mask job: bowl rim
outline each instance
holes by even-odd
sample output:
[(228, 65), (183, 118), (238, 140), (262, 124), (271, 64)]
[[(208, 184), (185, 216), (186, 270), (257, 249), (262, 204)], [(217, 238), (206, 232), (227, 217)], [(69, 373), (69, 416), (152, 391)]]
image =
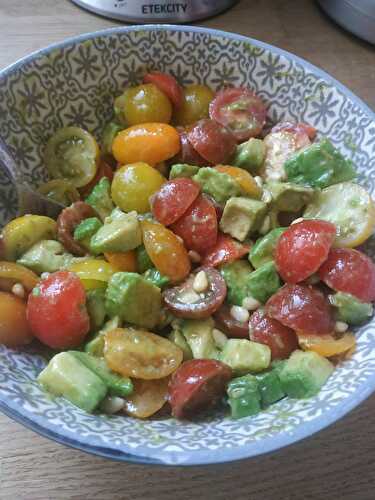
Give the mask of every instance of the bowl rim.
[[(327, 427), (345, 415), (371, 395), (375, 390), (375, 372), (361, 384), (355, 394), (351, 396), (341, 404), (327, 412), (324, 418), (316, 419), (299, 425), (297, 429), (290, 433), (284, 433), (233, 449), (226, 449), (219, 453), (210, 449), (188, 452), (183, 452), (179, 458), (169, 452), (159, 452), (154, 456), (145, 456), (137, 452), (112, 448), (98, 444), (92, 444), (75, 439), (64, 433), (60, 433), (49, 427), (44, 418), (34, 415), (30, 417), (24, 414), (15, 403), (7, 403), (0, 397), (0, 411), (26, 427), (43, 436), (65, 445), (85, 452), (114, 460), (149, 465), (186, 466), (205, 465), (229, 462), (253, 457), (278, 450), (310, 436)], [(323, 70), (302, 58), (280, 48), (253, 38), (226, 31), (189, 25), (157, 24), (122, 26), (100, 30), (70, 37), (42, 48), (31, 53), (11, 64), (0, 71), (0, 81), (22, 66), (56, 49), (60, 49), (73, 44), (102, 36), (139, 31), (175, 31), (206, 34), (242, 42), (247, 42), (287, 58), (300, 64), (330, 83), (337, 88), (365, 112), (375, 124), (375, 112), (363, 101), (344, 85)], [(87, 440), (93, 442), (90, 436)]]

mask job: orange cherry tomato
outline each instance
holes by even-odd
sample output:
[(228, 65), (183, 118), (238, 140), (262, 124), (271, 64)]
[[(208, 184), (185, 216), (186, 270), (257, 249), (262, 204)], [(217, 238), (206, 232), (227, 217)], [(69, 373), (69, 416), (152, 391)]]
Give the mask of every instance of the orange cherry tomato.
[(132, 394), (126, 398), (124, 410), (128, 415), (139, 418), (147, 418), (159, 411), (163, 407), (167, 400), (168, 396), (168, 386), (170, 377), (160, 379), (150, 380), (132, 379), (134, 389)]
[(39, 280), (39, 278), (34, 272), (19, 264), (14, 263), (10, 262), (2, 261), (0, 263), (0, 289), (7, 291), (11, 290), (14, 284), (18, 283), (22, 284), (25, 289), (28, 293), (34, 288)]
[(151, 260), (160, 273), (166, 276), (174, 283), (181, 281), (187, 277), (191, 268), (191, 263), (186, 249), (177, 236), (170, 230), (159, 224), (144, 220), (141, 224), (143, 233), (143, 240), (145, 248)]
[(10, 347), (22, 346), (31, 342), (33, 338), (26, 316), (26, 304), (19, 298), (9, 293), (4, 292), (0, 292), (0, 343)]
[(247, 194), (252, 197), (257, 199), (261, 198), (262, 194), (262, 190), (255, 181), (253, 177), (250, 173), (243, 169), (238, 167), (223, 165), (219, 165), (214, 168), (220, 172), (227, 174), (236, 180), (243, 190)]
[(332, 334), (322, 335), (314, 335), (302, 332), (297, 332), (297, 336), (300, 347), (304, 350), (313, 351), (325, 357), (335, 356), (346, 352), (353, 349), (357, 343), (355, 337), (352, 333), (346, 332), (341, 338), (335, 338)]
[(135, 125), (124, 130), (118, 133), (113, 142), (112, 149), (113, 154), (116, 160), (122, 164), (126, 164), (138, 162), (143, 162), (154, 165), (175, 156), (180, 151), (180, 142), (179, 135), (176, 129), (168, 124), (160, 123), (146, 123), (139, 125)]
[(131, 251), (115, 253), (111, 252), (104, 253), (106, 260), (110, 263), (112, 267), (116, 268), (120, 271), (125, 272), (137, 272), (137, 261), (136, 254), (134, 250), (129, 250)]

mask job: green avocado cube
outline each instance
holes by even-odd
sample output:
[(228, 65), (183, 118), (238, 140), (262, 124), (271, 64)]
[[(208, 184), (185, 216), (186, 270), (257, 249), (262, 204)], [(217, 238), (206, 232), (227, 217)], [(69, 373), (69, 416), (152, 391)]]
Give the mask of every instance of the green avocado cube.
[(226, 282), (227, 288), (227, 295), (226, 299), (228, 303), (241, 306), (244, 299), (249, 296), (248, 284), (248, 280), (251, 273), (252, 269), (248, 262), (242, 260), (238, 260), (231, 263), (223, 265), (220, 270), (220, 272)]
[(365, 303), (358, 300), (357, 298), (350, 294), (341, 292), (338, 292), (333, 295), (329, 295), (329, 301), (331, 305), (337, 308), (336, 313), (337, 319), (352, 325), (359, 325), (365, 323), (373, 314), (373, 305), (370, 303)]
[(96, 357), (104, 357), (104, 347), (105, 335), (107, 331), (110, 331), (120, 327), (121, 326), (121, 322), (118, 316), (117, 316), (107, 321), (101, 329), (93, 335), (91, 339), (84, 345), (84, 351)]
[(106, 177), (102, 177), (98, 183), (94, 187), (90, 195), (86, 198), (85, 202), (90, 205), (94, 208), (101, 218), (103, 220), (110, 215), (114, 207), (111, 197), (110, 192), (111, 185), (109, 179)]
[(223, 232), (228, 234), (240, 241), (244, 241), (251, 233), (257, 231), (260, 227), (265, 215), (267, 211), (267, 206), (264, 202), (243, 197), (231, 197), (225, 205), (222, 217), (220, 221), (220, 228)]
[(227, 388), (228, 402), (231, 409), (231, 417), (235, 419), (243, 418), (249, 416), (255, 415), (261, 411), (261, 396), (258, 385), (257, 378), (249, 374), (244, 376), (233, 379), (230, 381)]
[(142, 234), (140, 224), (137, 218), (136, 212), (131, 212), (115, 218), (111, 218), (109, 222), (105, 221), (104, 225), (99, 230), (96, 234), (93, 235), (90, 241), (90, 247), (93, 253), (98, 254), (106, 252), (124, 252), (137, 248), (142, 242)]
[(350, 181), (356, 177), (356, 173), (352, 162), (344, 157), (333, 145), (329, 140), (325, 138), (319, 142), (297, 152), (284, 163), (284, 167), (288, 181), (317, 188), (324, 188), (334, 184), (346, 181)]
[(288, 212), (298, 212), (313, 199), (315, 190), (310, 187), (300, 185), (289, 182), (270, 182), (266, 185), (266, 189), (271, 193), (273, 206), (278, 210)]
[(168, 285), (170, 283), (170, 279), (166, 276), (162, 275), (156, 268), (151, 268), (146, 271), (143, 275), (145, 279), (149, 281), (161, 289)]
[(230, 164), (244, 169), (248, 171), (253, 174), (257, 174), (262, 166), (263, 165), (266, 153), (266, 148), (264, 143), (261, 139), (250, 138), (249, 140), (237, 146), (234, 156), (231, 160)]
[(214, 322), (212, 318), (211, 318), (197, 320), (189, 319), (184, 320), (182, 326), (182, 332), (185, 339), (191, 350), (194, 359), (217, 359), (219, 354), (213, 335)]
[(192, 359), (193, 359), (193, 354), (191, 349), (182, 332), (178, 330), (174, 329), (173, 329), (168, 336), (168, 339), (175, 344), (182, 350), (183, 354), (183, 360), (186, 361)]
[(121, 376), (112, 371), (107, 365), (104, 359), (93, 356), (85, 352), (75, 351), (69, 351), (73, 356), (101, 379), (106, 385), (110, 395), (125, 398), (133, 392), (133, 385), (130, 378)]
[(226, 343), (222, 351), (219, 359), (224, 363), (230, 366), (235, 374), (240, 375), (246, 374), (250, 372), (258, 372), (267, 369), (271, 361), (271, 349), (266, 345), (258, 343), (245, 339), (237, 339), (231, 338)]
[(171, 180), (177, 178), (185, 177), (186, 178), (191, 178), (196, 174), (198, 173), (199, 169), (199, 167), (193, 165), (185, 164), (174, 164), (171, 168), (169, 175), (169, 179)]
[(32, 270), (38, 274), (45, 272), (49, 272), (51, 273), (59, 270), (69, 265), (74, 259), (73, 255), (66, 252), (64, 247), (60, 242), (53, 240), (42, 240), (35, 244), (17, 260), (17, 263), (22, 265)]
[(96, 289), (88, 290), (86, 294), (86, 306), (87, 310), (90, 320), (90, 331), (96, 331), (101, 328), (104, 323), (106, 315), (105, 306), (105, 288), (98, 288)]
[(105, 306), (109, 317), (119, 316), (121, 320), (145, 328), (152, 328), (156, 326), (159, 320), (161, 312), (161, 293), (160, 289), (138, 274), (129, 272), (118, 272), (113, 275), (110, 280), (106, 292), (106, 299)]
[(283, 227), (273, 228), (269, 233), (262, 237), (258, 239), (255, 244), (251, 249), (249, 255), (249, 260), (252, 265), (256, 269), (260, 267), (264, 264), (268, 262), (273, 261), (274, 257), (274, 252), (278, 241), (280, 237), (285, 231), (287, 228)]
[(224, 204), (230, 198), (237, 196), (241, 196), (242, 190), (238, 182), (226, 173), (221, 172), (210, 167), (203, 167), (199, 169), (198, 173), (193, 176), (193, 180), (201, 186), (203, 192), (211, 196), (218, 204)]
[(85, 219), (79, 223), (76, 227), (74, 231), (74, 240), (81, 241), (92, 237), (103, 225), (101, 221), (95, 217)]
[(87, 412), (92, 412), (99, 404), (103, 400), (107, 393), (107, 387), (100, 377), (94, 373), (69, 352), (63, 352), (54, 356), (43, 371), (39, 375), (37, 379), (44, 389), (56, 396), (61, 396), (68, 400), (74, 405)]
[(278, 401), (285, 397), (285, 393), (281, 385), (281, 382), (276, 370), (272, 370), (256, 375), (256, 378), (258, 382), (259, 391), (261, 395), (262, 407), (265, 408)]
[(281, 370), (279, 374), (282, 387), (285, 392), (289, 397), (299, 399), (312, 397), (318, 393), (321, 388), (326, 382), (334, 370), (334, 365), (327, 359), (312, 351), (306, 351), (296, 350), (291, 355)]
[(281, 287), (281, 282), (274, 263), (272, 260), (271, 262), (267, 262), (251, 273), (248, 279), (248, 285), (249, 295), (253, 297), (263, 304)]
[(136, 248), (137, 267), (138, 271), (142, 274), (148, 270), (154, 268), (153, 262), (151, 260), (144, 246), (145, 245), (141, 245)]

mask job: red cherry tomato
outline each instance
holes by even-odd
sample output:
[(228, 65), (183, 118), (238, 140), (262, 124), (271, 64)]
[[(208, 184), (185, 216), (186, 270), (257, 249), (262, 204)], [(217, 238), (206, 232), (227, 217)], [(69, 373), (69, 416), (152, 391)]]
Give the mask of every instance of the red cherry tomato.
[(59, 271), (51, 274), (37, 285), (29, 296), (27, 306), (27, 318), (33, 333), (43, 343), (54, 349), (65, 349), (77, 347), (81, 344), (89, 330), (90, 323), (85, 304), (86, 297), (84, 288), (78, 276), (71, 272), (65, 271)]
[(285, 326), (278, 321), (268, 316), (262, 311), (258, 309), (251, 317), (249, 322), (250, 340), (270, 346), (272, 359), (286, 359), (294, 350), (298, 349), (298, 342), (296, 334), (293, 330)]
[(319, 270), (320, 279), (330, 287), (335, 290), (351, 294), (363, 302), (371, 302), (375, 300), (375, 266), (371, 259), (363, 253), (357, 250), (346, 248), (338, 248), (331, 250), (326, 261)]
[(315, 127), (301, 122), (297, 123), (287, 122), (280, 122), (271, 129), (271, 133), (284, 131), (296, 134), (296, 141), (298, 149), (305, 146), (309, 145), (311, 141), (315, 139), (317, 131)]
[(89, 195), (96, 184), (100, 181), (102, 177), (107, 177), (112, 182), (114, 174), (110, 165), (105, 161), (101, 160), (95, 176), (93, 180), (85, 186), (81, 188), (79, 188), (79, 192), (82, 198), (84, 198)]
[(184, 163), (196, 166), (208, 166), (209, 162), (200, 156), (198, 152), (194, 148), (190, 142), (188, 138), (188, 130), (182, 127), (177, 127), (180, 137), (180, 150), (176, 157), (173, 160), (174, 163)]
[(330, 306), (324, 295), (318, 289), (311, 286), (287, 284), (281, 288), (270, 298), (266, 304), (266, 314), (272, 318), (276, 319), (285, 326), (297, 331), (303, 331), (307, 333), (318, 334), (324, 334), (331, 333), (334, 327), (334, 323)]
[(248, 253), (251, 247), (240, 243), (235, 240), (229, 236), (219, 232), (216, 243), (212, 248), (208, 249), (207, 253), (203, 257), (202, 265), (216, 267), (222, 264), (228, 263), (238, 259), (242, 257)]
[(275, 251), (275, 260), (278, 271), (285, 282), (292, 283), (296, 283), (304, 280), (317, 271), (327, 257), (336, 235), (336, 228), (332, 223), (320, 220), (306, 220), (291, 225), (281, 236), (278, 241)]
[(264, 104), (261, 99), (250, 90), (245, 88), (228, 88), (218, 92), (210, 104), (209, 110), (210, 118), (216, 121), (229, 129), (239, 143), (253, 137), (258, 136), (262, 130), (264, 126), (266, 118), (266, 109)]
[(220, 124), (210, 119), (203, 119), (198, 121), (188, 134), (188, 139), (196, 151), (206, 160), (213, 164), (226, 164), (233, 155), (236, 147), (236, 141), (232, 133), (226, 128)]
[(145, 75), (143, 79), (144, 83), (152, 83), (169, 98), (175, 108), (179, 109), (181, 106), (184, 98), (182, 89), (175, 78), (171, 75), (165, 73), (159, 72), (152, 72)]
[(226, 386), (232, 376), (232, 371), (230, 367), (216, 360), (204, 359), (196, 359), (185, 362), (181, 365), (173, 375), (169, 385), (169, 400), (172, 410), (172, 415), (180, 419), (193, 417), (201, 411), (215, 406), (225, 393)]
[(175, 222), (184, 214), (197, 198), (200, 192), (200, 186), (195, 182), (188, 178), (178, 178), (167, 182), (166, 182), (152, 198), (151, 204), (154, 217), (162, 224), (167, 226)]
[(215, 206), (205, 197), (200, 195), (186, 211), (183, 216), (171, 226), (172, 231), (183, 239), (185, 245), (189, 250), (193, 250), (199, 253), (203, 253), (208, 248), (212, 247), (217, 242), (218, 229), (217, 216)]
[(233, 338), (249, 338), (249, 326), (248, 321), (241, 322), (233, 318), (230, 312), (230, 306), (227, 304), (223, 304), (220, 308), (214, 315), (215, 323), (219, 330), (222, 330), (228, 337)]

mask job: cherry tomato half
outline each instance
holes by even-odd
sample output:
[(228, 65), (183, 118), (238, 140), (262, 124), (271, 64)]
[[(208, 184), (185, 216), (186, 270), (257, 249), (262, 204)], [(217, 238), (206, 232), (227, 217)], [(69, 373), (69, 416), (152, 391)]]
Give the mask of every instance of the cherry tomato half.
[(177, 125), (185, 126), (192, 124), (201, 119), (208, 117), (209, 111), (209, 105), (215, 95), (212, 90), (206, 86), (197, 84), (187, 85), (183, 90), (183, 101), (181, 106), (174, 114), (174, 120)]
[(286, 359), (294, 350), (298, 349), (298, 343), (296, 333), (291, 329), (285, 326), (278, 321), (268, 316), (262, 311), (259, 310), (252, 314), (249, 322), (250, 340), (270, 346), (272, 359)]
[(206, 249), (211, 247), (216, 244), (218, 232), (217, 213), (215, 206), (207, 197), (200, 195), (186, 211), (171, 227), (172, 231), (183, 239), (185, 245), (189, 250), (193, 250), (199, 253), (204, 253)]
[(210, 248), (204, 256), (202, 261), (202, 265), (216, 267), (223, 264), (231, 262), (240, 258), (247, 254), (251, 248), (249, 246), (242, 244), (238, 242), (229, 236), (219, 232), (216, 243), (212, 248)]
[(27, 268), (19, 264), (11, 262), (4, 261), (0, 261), (0, 290), (11, 291), (14, 284), (19, 283), (23, 286), (28, 294), (36, 285), (39, 280), (39, 278), (34, 272)]
[(180, 137), (180, 150), (176, 157), (173, 159), (175, 163), (184, 163), (196, 166), (208, 166), (209, 162), (200, 156), (198, 152), (194, 148), (190, 142), (188, 138), (188, 130), (182, 127), (177, 127)]
[(236, 147), (236, 142), (232, 133), (226, 128), (220, 124), (210, 119), (202, 119), (192, 128), (188, 134), (188, 139), (196, 151), (206, 160), (213, 164), (223, 164), (228, 162), (233, 155)]
[(371, 302), (375, 300), (375, 266), (371, 259), (363, 253), (357, 250), (345, 248), (338, 248), (331, 250), (326, 261), (319, 270), (319, 276), (321, 280), (334, 290), (351, 294), (363, 302)]
[(228, 337), (233, 338), (249, 338), (249, 326), (248, 321), (241, 322), (233, 318), (230, 312), (230, 307), (228, 304), (224, 303), (216, 312), (214, 316), (215, 322), (219, 330), (222, 330)]
[(173, 375), (169, 385), (169, 401), (172, 408), (172, 415), (179, 419), (190, 418), (201, 411), (215, 406), (224, 394), (227, 384), (232, 376), (232, 371), (230, 367), (216, 360), (204, 359), (195, 359), (184, 362)]
[(178, 109), (181, 107), (184, 97), (182, 88), (177, 81), (172, 75), (160, 72), (150, 72), (144, 76), (144, 82), (153, 84), (169, 98), (175, 108)]
[(178, 178), (166, 182), (153, 197), (151, 202), (153, 216), (162, 224), (167, 226), (178, 220), (188, 209), (196, 199), (200, 192), (200, 186), (195, 182), (189, 178)]
[(341, 338), (336, 338), (332, 335), (329, 334), (325, 335), (313, 335), (302, 332), (297, 332), (298, 341), (301, 348), (308, 351), (313, 351), (325, 357), (330, 357), (342, 354), (355, 348), (356, 342), (355, 336), (351, 333), (347, 331)]
[(9, 347), (18, 347), (32, 342), (33, 336), (26, 317), (26, 304), (19, 298), (10, 293), (0, 292), (0, 344), (3, 344)]
[(105, 161), (101, 159), (95, 176), (93, 180), (84, 187), (79, 188), (79, 192), (84, 199), (90, 194), (92, 190), (95, 186), (103, 177), (107, 177), (111, 181), (113, 180), (114, 172), (110, 165)]
[(284, 325), (294, 330), (298, 330), (318, 335), (333, 332), (334, 322), (330, 306), (324, 295), (318, 289), (311, 286), (286, 284), (281, 288), (270, 298), (266, 304), (266, 314), (272, 318), (277, 320)]
[(78, 276), (71, 272), (65, 271), (59, 271), (51, 274), (37, 285), (29, 296), (27, 306), (27, 316), (32, 332), (42, 342), (52, 348), (65, 349), (76, 347), (81, 344), (89, 330), (90, 323), (85, 304), (86, 296), (83, 286)]
[(108, 252), (104, 253), (104, 256), (111, 266), (119, 271), (126, 272), (137, 272), (137, 258), (135, 250), (131, 250), (126, 252), (116, 252), (118, 253)]
[(147, 418), (159, 411), (167, 401), (168, 397), (168, 386), (170, 377), (152, 380), (133, 379), (132, 381), (134, 389), (131, 395), (126, 398), (124, 410), (128, 415), (138, 418)]
[(327, 258), (330, 249), (335, 239), (336, 233), (336, 227), (331, 223), (320, 220), (306, 220), (291, 225), (280, 237), (277, 243), (275, 251), (275, 260), (278, 271), (285, 282), (292, 283), (296, 283), (304, 280), (316, 272)]
[(210, 105), (209, 111), (211, 119), (216, 121), (229, 129), (239, 143), (253, 137), (258, 136), (262, 130), (264, 126), (266, 118), (266, 109), (264, 104), (261, 99), (250, 90), (245, 88), (228, 88), (218, 92)]

